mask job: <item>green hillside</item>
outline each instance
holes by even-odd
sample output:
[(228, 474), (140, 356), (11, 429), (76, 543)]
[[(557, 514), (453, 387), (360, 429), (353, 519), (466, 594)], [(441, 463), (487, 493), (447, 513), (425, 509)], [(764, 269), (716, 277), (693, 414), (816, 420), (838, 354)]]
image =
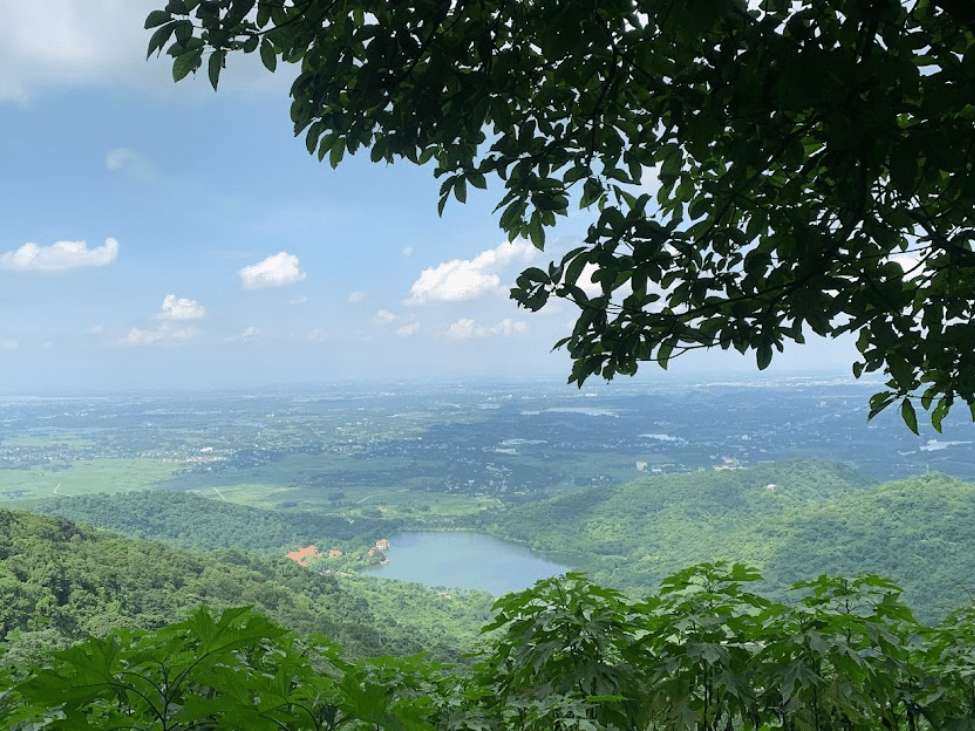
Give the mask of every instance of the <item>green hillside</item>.
[(280, 553), (312, 544), (331, 547), (374, 543), (379, 538), (387, 536), (399, 526), (399, 522), (358, 517), (351, 523), (347, 518), (303, 511), (262, 509), (179, 491), (148, 490), (111, 494), (96, 494), (36, 501), (25, 507), (31, 511), (62, 517), (75, 522), (86, 523), (128, 536), (152, 540), (159, 539), (179, 547), (202, 550), (239, 548), (248, 551)]
[(596, 580), (643, 593), (654, 591), (663, 577), (695, 562), (720, 560), (741, 561), (760, 568), (767, 580), (764, 591), (781, 598), (790, 584), (826, 573), (854, 574), (877, 573), (894, 579), (905, 588), (905, 597), (924, 621), (935, 621), (969, 597), (959, 587), (975, 588), (971, 580), (975, 566), (975, 485), (937, 474), (879, 485), (846, 467), (803, 461), (793, 461), (749, 468), (649, 477), (613, 488), (600, 488), (528, 505), (496, 517), (490, 528), (496, 534), (528, 543), (538, 550), (567, 553)]
[(905, 589), (905, 596), (923, 621), (934, 621), (975, 598), (975, 485), (940, 473), (932, 473), (914, 478), (886, 483), (821, 502), (802, 514), (792, 516), (780, 527), (781, 539), (766, 559), (765, 574), (783, 584), (793, 576), (825, 572), (849, 575), (869, 572), (891, 577)]
[(20, 664), (51, 648), (64, 646), (91, 635), (102, 636), (115, 627), (156, 628), (184, 616), (193, 608), (204, 603), (216, 609), (249, 604), (299, 634), (322, 633), (342, 643), (352, 656), (411, 653), (426, 650), (438, 657), (452, 660), (470, 649), (480, 624), (490, 615), (491, 598), (485, 594), (454, 595), (449, 603), (426, 588), (365, 578), (343, 583), (303, 568), (283, 556), (265, 556), (234, 550), (205, 554), (174, 549), (161, 543), (128, 538), (75, 524), (67, 520), (0, 508), (0, 664)]

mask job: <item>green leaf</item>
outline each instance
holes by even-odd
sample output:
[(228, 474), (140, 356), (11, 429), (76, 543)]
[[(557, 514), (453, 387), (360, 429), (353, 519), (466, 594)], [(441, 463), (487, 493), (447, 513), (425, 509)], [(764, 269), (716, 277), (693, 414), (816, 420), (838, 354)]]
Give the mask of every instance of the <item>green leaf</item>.
[(931, 415), (932, 425), (937, 432), (942, 433), (942, 422), (944, 418), (948, 414), (950, 407), (947, 399), (941, 398)]
[(605, 190), (603, 186), (594, 178), (587, 178), (584, 184), (583, 194), (580, 200), (579, 208), (586, 208), (599, 199), (604, 194)]
[(154, 28), (169, 22), (172, 20), (172, 16), (169, 12), (157, 10), (150, 12), (145, 21), (144, 28), (149, 29)]
[(175, 25), (171, 23), (158, 28), (152, 35), (149, 42), (147, 54), (147, 59), (155, 52), (161, 52), (166, 43), (172, 35)]
[(219, 76), (224, 64), (224, 60), (226, 56), (226, 51), (214, 51), (211, 55), (208, 62), (208, 77), (215, 92), (218, 86)]
[(545, 242), (545, 230), (541, 218), (537, 212), (532, 215), (528, 225), (528, 232), (531, 243), (537, 250), (543, 250)]
[(673, 346), (669, 344), (661, 344), (657, 350), (656, 359), (657, 362), (662, 369), (667, 370), (669, 360), (673, 350)]
[(183, 19), (185, 20), (174, 21), (174, 30), (176, 37), (178, 43), (185, 46), (187, 43), (193, 36), (194, 29), (192, 21)]
[(901, 408), (901, 414), (904, 422), (913, 433), (917, 435), (919, 434), (917, 418), (914, 408), (909, 397), (904, 397)]
[(903, 195), (913, 195), (916, 186), (915, 182), (918, 174), (918, 162), (919, 152), (914, 146), (907, 144), (902, 144), (895, 148), (891, 155), (889, 164), (890, 180), (894, 188)]
[(340, 163), (344, 157), (345, 149), (345, 145), (342, 139), (335, 141), (329, 153), (329, 161), (330, 165), (334, 170)]
[(546, 272), (539, 268), (535, 267), (529, 267), (522, 272), (519, 279), (523, 278), (528, 282), (535, 282), (545, 284), (551, 284), (551, 277)]
[(454, 180), (453, 187), (453, 191), (456, 199), (462, 204), (466, 203), (467, 197), (467, 186), (466, 179), (462, 176), (457, 176)]
[(276, 70), (277, 60), (277, 55), (270, 41), (266, 38), (261, 40), (260, 49), (260, 55), (262, 63), (269, 71), (273, 72)]
[(194, 72), (201, 66), (203, 48), (198, 48), (183, 53), (174, 60), (172, 72), (174, 81), (178, 82), (185, 77), (191, 72)]
[(769, 366), (773, 357), (773, 349), (771, 344), (762, 342), (756, 350), (757, 367), (761, 370), (763, 370)]

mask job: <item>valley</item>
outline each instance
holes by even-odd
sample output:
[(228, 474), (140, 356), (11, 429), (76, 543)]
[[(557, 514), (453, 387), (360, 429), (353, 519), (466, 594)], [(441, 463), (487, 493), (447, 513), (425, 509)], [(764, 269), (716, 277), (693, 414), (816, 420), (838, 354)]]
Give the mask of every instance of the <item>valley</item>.
[[(762, 592), (784, 600), (792, 583), (825, 573), (878, 574), (897, 580), (921, 620), (934, 623), (967, 600), (975, 545), (975, 426), (960, 419), (914, 437), (892, 413), (865, 421), (870, 385), (808, 379), (783, 382), (683, 384), (646, 388), (629, 382), (576, 390), (555, 383), (411, 384), (274, 389), (258, 393), (143, 393), (10, 399), (0, 402), (0, 504), (17, 516), (39, 513), (120, 536), (109, 540), (161, 541), (187, 557), (163, 562), (212, 566), (188, 578), (145, 578), (139, 589), (105, 589), (76, 577), (70, 543), (46, 550), (30, 571), (5, 559), (0, 595), (9, 607), (1, 648), (12, 658), (78, 638), (104, 608), (149, 591), (154, 621), (127, 613), (127, 622), (171, 621), (195, 601), (226, 603), (245, 594), (200, 585), (241, 564), (277, 587), (279, 571), (298, 572), (340, 597), (342, 623), (300, 582), (285, 599), (254, 588), (260, 606), (302, 632), (330, 625), (359, 655), (424, 646), (452, 662), (470, 650), (499, 590), (468, 581), (480, 572), (447, 565), (461, 550), (449, 542), (471, 533), (507, 541), (536, 557), (558, 556), (549, 573), (573, 569), (636, 598), (654, 592), (662, 578), (695, 562), (723, 560), (751, 564), (763, 574)], [(397, 535), (432, 534), (434, 542), (417, 559), (396, 551)], [(57, 607), (62, 624), (40, 626), (31, 607)], [(320, 553), (302, 568), (284, 555), (312, 544)], [(176, 585), (197, 587), (191, 598), (163, 599)], [(380, 538), (392, 540), (390, 552), (369, 555)], [(143, 543), (122, 553), (161, 551)], [(412, 580), (406, 583), (382, 577), (386, 571)], [(382, 560), (390, 563), (376, 575), (370, 568)]]

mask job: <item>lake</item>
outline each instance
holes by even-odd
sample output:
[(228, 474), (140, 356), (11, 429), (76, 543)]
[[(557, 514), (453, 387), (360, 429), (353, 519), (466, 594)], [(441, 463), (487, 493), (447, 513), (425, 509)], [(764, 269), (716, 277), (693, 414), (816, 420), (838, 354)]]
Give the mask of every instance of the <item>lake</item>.
[(497, 596), (531, 587), (537, 580), (563, 573), (572, 568), (545, 559), (524, 546), (473, 533), (437, 532), (401, 533), (390, 538), (389, 564), (369, 572), (384, 577), (442, 587), (483, 590)]

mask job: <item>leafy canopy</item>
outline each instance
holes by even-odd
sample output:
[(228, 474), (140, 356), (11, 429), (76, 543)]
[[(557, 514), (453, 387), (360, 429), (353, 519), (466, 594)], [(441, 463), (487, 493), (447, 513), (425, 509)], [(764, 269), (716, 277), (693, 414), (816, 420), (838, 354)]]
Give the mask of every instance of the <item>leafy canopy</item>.
[(972, 728), (975, 612), (960, 609), (935, 629), (917, 624), (894, 583), (873, 575), (852, 579), (824, 576), (794, 585), (800, 596), (789, 606), (767, 600), (745, 586), (761, 578), (753, 568), (719, 562), (696, 565), (664, 579), (658, 594), (636, 601), (574, 573), (538, 582), (534, 588), (498, 599), (495, 619), (484, 628), (489, 637), (471, 672), (434, 663), (420, 655), (349, 662), (336, 644), (324, 638), (298, 639), (247, 607), (217, 613), (201, 607), (180, 622), (149, 632), (118, 631), (50, 655), (48, 663), (14, 684), (0, 672), (0, 726), (13, 731), (119, 729), (174, 731), (598, 731), (784, 731), (963, 730)]
[(509, 237), (527, 237), (541, 249), (547, 229), (576, 205), (594, 210), (586, 241), (546, 269), (530, 268), (519, 277), (511, 297), (535, 311), (555, 296), (580, 308), (572, 335), (560, 341), (574, 360), (570, 382), (635, 373), (641, 360), (667, 367), (671, 358), (694, 349), (719, 347), (754, 353), (761, 369), (790, 341), (802, 343), (808, 330), (827, 338), (854, 332), (859, 352), (853, 373), (883, 372), (887, 389), (871, 398), (871, 416), (897, 401), (908, 427), (917, 431), (916, 400), (930, 413), (936, 429), (956, 399), (975, 405), (973, 199), (975, 195), (975, 12), (963, 0), (763, 0), (602, 0), (593, 3), (544, 0), (173, 0), (147, 17), (150, 54), (167, 48), (176, 81), (205, 65), (214, 88), (230, 52), (257, 53), (272, 72), (280, 60), (301, 66), (291, 92), (294, 130), (306, 138), (308, 150), (334, 165), (364, 147), (374, 161), (432, 162), (441, 186), (440, 210), (451, 196), (464, 203), (469, 187), (502, 186), (500, 225)]

